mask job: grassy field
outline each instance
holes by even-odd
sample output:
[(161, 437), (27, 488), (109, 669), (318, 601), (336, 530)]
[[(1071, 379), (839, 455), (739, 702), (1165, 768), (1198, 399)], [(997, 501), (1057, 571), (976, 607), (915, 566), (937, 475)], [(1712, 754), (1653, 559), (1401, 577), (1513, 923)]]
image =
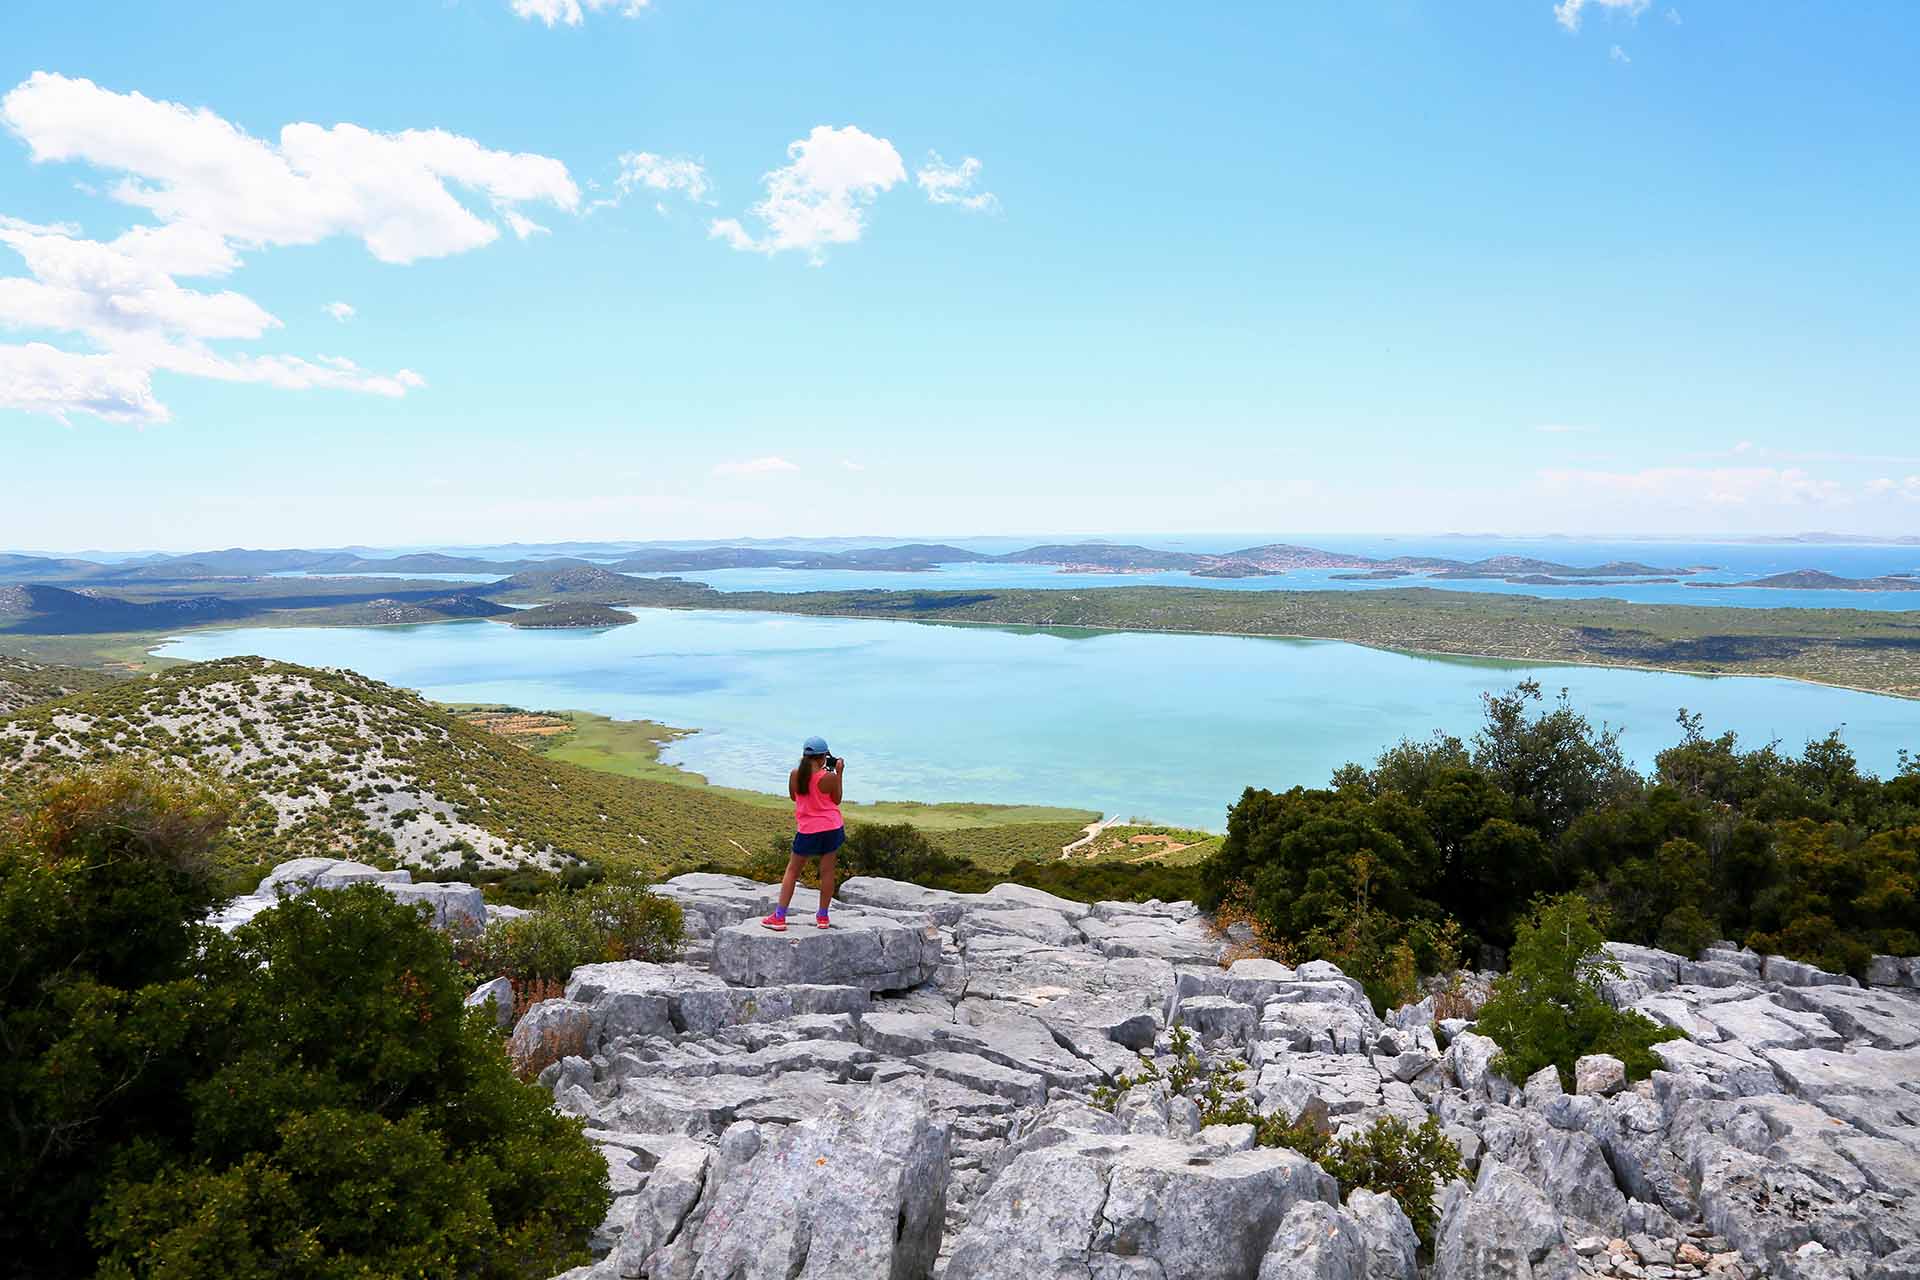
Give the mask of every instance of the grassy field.
[[(545, 758), (624, 777), (696, 788), (709, 794), (785, 815), (791, 802), (778, 793), (714, 786), (703, 775), (660, 761), (662, 748), (691, 731), (648, 721), (622, 721), (583, 711), (524, 712), (518, 709), (466, 704), (450, 708), (462, 718), (497, 732)], [(1024, 857), (1052, 855), (1101, 816), (1093, 811), (1048, 806), (884, 801), (848, 803), (845, 810), (850, 821), (870, 823), (910, 823), (933, 835), (967, 833), (952, 846), (955, 852), (966, 852), (970, 841), (998, 855), (1017, 848)], [(849, 787), (857, 792), (860, 777), (850, 770)]]

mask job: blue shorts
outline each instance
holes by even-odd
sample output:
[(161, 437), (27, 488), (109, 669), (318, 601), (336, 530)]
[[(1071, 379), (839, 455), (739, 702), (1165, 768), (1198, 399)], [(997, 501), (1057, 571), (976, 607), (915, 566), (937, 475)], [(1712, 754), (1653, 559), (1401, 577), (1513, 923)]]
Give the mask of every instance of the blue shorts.
[(836, 852), (844, 843), (845, 835), (844, 826), (820, 832), (796, 834), (793, 840), (792, 850), (795, 855), (803, 857), (818, 857)]

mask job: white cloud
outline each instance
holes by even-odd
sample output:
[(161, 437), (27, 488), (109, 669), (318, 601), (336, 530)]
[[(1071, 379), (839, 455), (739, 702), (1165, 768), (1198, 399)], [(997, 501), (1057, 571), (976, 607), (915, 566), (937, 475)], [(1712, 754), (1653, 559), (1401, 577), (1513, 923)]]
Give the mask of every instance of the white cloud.
[(115, 200), (151, 211), (162, 223), (184, 226), (210, 259), (215, 240), (248, 248), (313, 243), (333, 235), (357, 236), (380, 261), (403, 263), (477, 249), (498, 237), (498, 228), (455, 197), (448, 184), (474, 191), (503, 213), (522, 203), (549, 203), (570, 211), (577, 208), (580, 193), (561, 162), (545, 156), (489, 150), (470, 139), (436, 129), (383, 135), (345, 122), (328, 128), (304, 122), (283, 127), (278, 145), (253, 137), (210, 111), (104, 89), (88, 81), (38, 71), (0, 99), (0, 121), (25, 141), (37, 162), (80, 161), (127, 175), (109, 191)]
[(1577, 426), (1561, 424), (1542, 424), (1533, 428), (1537, 432), (1547, 434), (1572, 434), (1582, 432), (1583, 428)]
[(714, 475), (729, 476), (791, 472), (800, 470), (796, 464), (777, 456), (764, 456), (746, 460), (723, 462), (713, 468)]
[(1630, 64), (1632, 59), (1619, 44), (1612, 44), (1609, 50), (1609, 57), (1612, 61), (1624, 64)]
[(1683, 24), (1683, 20), (1682, 16), (1677, 9), (1670, 7), (1665, 10), (1663, 15), (1668, 22), (1672, 25), (1678, 26)]
[(843, 459), (840, 464), (842, 468), (850, 472), (864, 472), (866, 469), (865, 465), (850, 459)]
[(1913, 474), (1898, 480), (1886, 477), (1876, 478), (1865, 485), (1869, 494), (1878, 497), (1895, 497), (1914, 502), (1920, 502), (1920, 474)]
[[(450, 186), (476, 194), (521, 237), (541, 229), (515, 208), (535, 201), (574, 211), (580, 196), (562, 163), (545, 157), (488, 150), (470, 139), (437, 130), (381, 134), (352, 125), (289, 124), (276, 144), (253, 137), (209, 111), (103, 89), (88, 81), (38, 71), (0, 98), (0, 123), (23, 140), (35, 162), (81, 162), (123, 176), (104, 194), (154, 215), (158, 224), (135, 226), (109, 241), (90, 240), (72, 226), (42, 226), (0, 216), (0, 244), (23, 259), (26, 276), (0, 276), (0, 328), (78, 336), (95, 350), (70, 352), (39, 341), (0, 348), (0, 407), (54, 416), (89, 414), (114, 422), (165, 422), (170, 416), (151, 386), (156, 371), (292, 389), (331, 388), (395, 397), (426, 385), (412, 370), (383, 374), (337, 358), (312, 361), (293, 355), (220, 352), (212, 342), (260, 339), (282, 323), (241, 292), (187, 289), (175, 277), (224, 276), (241, 266), (240, 250), (312, 243), (338, 234), (359, 238), (376, 258), (395, 264), (466, 251), (498, 238), (498, 227), (455, 196)], [(323, 308), (339, 322), (353, 316), (348, 303)]]
[(707, 173), (699, 161), (683, 157), (666, 157), (647, 152), (634, 152), (620, 155), (621, 172), (616, 179), (616, 188), (622, 197), (637, 189), (665, 192), (680, 191), (692, 202), (706, 203), (711, 187)]
[(43, 414), (67, 423), (70, 415), (84, 413), (117, 423), (145, 424), (169, 421), (168, 409), (154, 396), (149, 370), (104, 354), (78, 354), (36, 342), (22, 345), (0, 345), (0, 408)]
[(766, 227), (762, 236), (750, 235), (737, 219), (717, 219), (710, 224), (709, 233), (737, 250), (774, 254), (789, 250), (804, 251), (816, 266), (824, 260), (825, 246), (856, 242), (865, 226), (863, 209), (907, 176), (900, 155), (891, 143), (852, 126), (837, 128), (821, 125), (787, 147), (791, 163), (765, 175), (766, 197), (750, 210)]
[(1554, 6), (1553, 12), (1559, 24), (1569, 31), (1579, 31), (1584, 10), (1590, 5), (1612, 13), (1621, 13), (1634, 20), (1650, 6), (1651, 0), (1560, 0)]
[(77, 238), (69, 228), (37, 226), (12, 219), (0, 219), (0, 242), (23, 258), (32, 277), (0, 277), (0, 324), (11, 328), (82, 333), (105, 347), (170, 335), (191, 339), (258, 338), (280, 322), (244, 295), (235, 292), (205, 293), (183, 288), (165, 273), (148, 266), (113, 245)]
[(916, 181), (932, 204), (955, 204), (965, 209), (980, 212), (996, 212), (1000, 204), (992, 192), (974, 192), (972, 188), (982, 166), (977, 157), (965, 157), (959, 165), (949, 165), (935, 152), (930, 152), (928, 161), (916, 171)]
[(335, 320), (343, 323), (355, 316), (357, 310), (349, 304), (343, 301), (337, 301), (324, 304), (322, 309)]
[(1631, 505), (1653, 505), (1674, 508), (1830, 505), (1847, 501), (1844, 487), (1838, 482), (1816, 478), (1800, 468), (1744, 467), (1695, 468), (1691, 467), (1654, 467), (1632, 472), (1608, 472), (1588, 470), (1544, 470), (1538, 474), (1549, 494), (1599, 497)]
[(599, 12), (617, 8), (621, 15), (630, 18), (637, 17), (649, 7), (650, 0), (510, 0), (510, 7), (513, 13), (522, 18), (541, 21), (550, 28), (556, 25), (580, 26), (584, 19), (584, 11)]
[(518, 239), (524, 240), (536, 234), (549, 234), (549, 228), (513, 210), (506, 210), (503, 215), (510, 228)]

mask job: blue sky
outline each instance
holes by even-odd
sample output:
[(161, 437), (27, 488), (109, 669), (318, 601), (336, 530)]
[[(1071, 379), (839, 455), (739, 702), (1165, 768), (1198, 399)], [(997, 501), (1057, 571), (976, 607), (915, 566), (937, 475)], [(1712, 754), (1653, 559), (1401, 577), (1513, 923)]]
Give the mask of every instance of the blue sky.
[(804, 534), (1198, 531), (1920, 532), (1920, 366), (1916, 343), (1920, 10), (1906, 3), (1766, 7), (1723, 0), (1166, 6), (720, 3), (715, 0), (400, 0), (321, 6), (95, 4), (11, 0), (0, 32), (0, 546), (157, 548)]

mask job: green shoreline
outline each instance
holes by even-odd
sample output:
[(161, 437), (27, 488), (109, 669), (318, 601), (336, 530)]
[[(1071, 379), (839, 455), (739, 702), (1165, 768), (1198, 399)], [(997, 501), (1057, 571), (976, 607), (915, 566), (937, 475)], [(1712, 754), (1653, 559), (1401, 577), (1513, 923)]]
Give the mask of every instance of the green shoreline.
[[(623, 720), (584, 710), (519, 708), (490, 703), (435, 703), (456, 715), (477, 710), (512, 710), (565, 719), (573, 731), (543, 742), (536, 740), (519, 744), (545, 757), (602, 772), (699, 788), (762, 808), (785, 812), (790, 802), (780, 794), (714, 784), (703, 775), (660, 760), (662, 749), (674, 740), (700, 731), (647, 720)], [(1104, 816), (1098, 811), (1067, 806), (1011, 805), (973, 802), (855, 801), (846, 806), (848, 815), (858, 821), (878, 823), (911, 822), (930, 832), (1042, 823), (1092, 824)], [(851, 788), (858, 790), (857, 764), (849, 776)]]

